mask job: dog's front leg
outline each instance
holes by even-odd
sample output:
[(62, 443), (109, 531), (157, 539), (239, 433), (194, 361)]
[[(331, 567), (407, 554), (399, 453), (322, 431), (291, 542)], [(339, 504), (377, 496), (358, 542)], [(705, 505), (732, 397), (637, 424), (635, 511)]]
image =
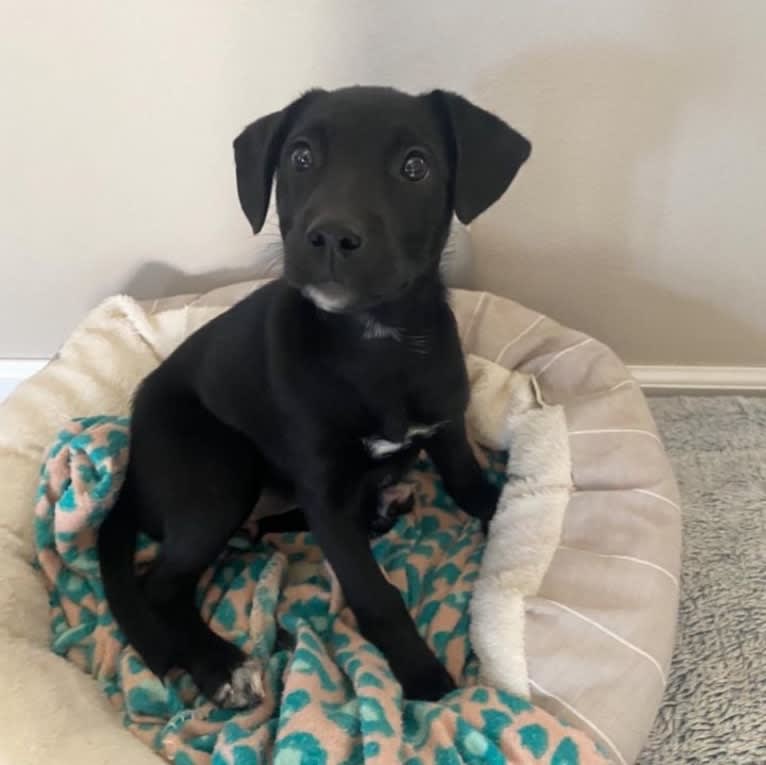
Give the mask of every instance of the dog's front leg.
[(497, 507), (500, 490), (489, 482), (477, 460), (468, 441), (463, 416), (458, 416), (439, 428), (429, 439), (426, 444), (426, 449), (441, 476), (447, 491), (461, 509), (480, 520), (485, 533)]
[(311, 529), (333, 569), (364, 637), (376, 645), (387, 658), (392, 671), (402, 685), (404, 696), (411, 699), (436, 700), (455, 688), (452, 678), (421, 637), (397, 589), (386, 580), (371, 552), (368, 534), (369, 503), (377, 503), (377, 489), (368, 485), (345, 485), (337, 483), (317, 490), (316, 485), (305, 493), (303, 504)]

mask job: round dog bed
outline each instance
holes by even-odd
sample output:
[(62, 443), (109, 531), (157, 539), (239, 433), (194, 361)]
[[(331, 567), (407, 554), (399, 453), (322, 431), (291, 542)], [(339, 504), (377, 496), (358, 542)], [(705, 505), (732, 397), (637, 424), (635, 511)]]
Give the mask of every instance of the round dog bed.
[[(494, 429), (511, 437), (509, 471), (530, 461), (552, 465), (539, 492), (509, 480), (510, 494), (558, 496), (558, 502), (527, 506), (527, 516), (505, 529), (511, 539), (492, 527), (484, 565), (488, 589), (477, 588), (472, 618), (482, 628), (476, 646), (489, 682), (529, 696), (533, 702), (590, 734), (617, 763), (634, 762), (659, 706), (672, 651), (678, 595), (680, 515), (674, 479), (643, 396), (620, 361), (606, 346), (512, 302), (483, 293), (455, 290), (452, 296), (476, 396), (503, 398), (522, 390), (525, 403), (497, 408), (507, 422)], [(103, 761), (148, 760), (149, 752), (137, 740), (122, 733), (112, 707), (91, 680), (50, 652), (48, 606), (37, 574), (33, 569), (32, 507), (42, 455), (62, 426), (74, 417), (97, 413), (125, 414), (134, 385), (190, 332), (247, 293), (254, 284), (241, 284), (197, 296), (184, 296), (143, 305), (121, 297), (106, 300), (78, 329), (47, 368), (21, 386), (0, 409), (0, 674), (8, 683), (0, 708), (4, 729), (14, 730), (14, 761), (40, 761), (54, 752), (60, 762), (74, 760), (83, 749), (96, 746)], [(537, 441), (538, 454), (529, 454), (524, 435), (531, 421), (524, 419), (533, 397), (539, 409), (563, 422), (564, 443)], [(509, 371), (513, 370), (531, 383), (513, 387)], [(491, 435), (494, 424), (477, 418), (478, 429)]]

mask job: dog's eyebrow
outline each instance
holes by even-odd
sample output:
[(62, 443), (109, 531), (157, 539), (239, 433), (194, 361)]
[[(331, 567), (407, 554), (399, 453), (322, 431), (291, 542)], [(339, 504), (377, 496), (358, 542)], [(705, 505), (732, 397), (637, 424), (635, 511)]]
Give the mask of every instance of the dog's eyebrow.
[(415, 145), (421, 146), (425, 148), (429, 148), (429, 142), (425, 140), (413, 130), (411, 126), (405, 125), (394, 126), (393, 132), (394, 136), (392, 143), (399, 146), (406, 145), (408, 146)]
[(325, 122), (317, 120), (303, 124), (299, 124), (290, 131), (287, 137), (286, 143), (290, 143), (297, 140), (308, 139), (320, 142), (326, 141), (327, 133), (327, 128)]

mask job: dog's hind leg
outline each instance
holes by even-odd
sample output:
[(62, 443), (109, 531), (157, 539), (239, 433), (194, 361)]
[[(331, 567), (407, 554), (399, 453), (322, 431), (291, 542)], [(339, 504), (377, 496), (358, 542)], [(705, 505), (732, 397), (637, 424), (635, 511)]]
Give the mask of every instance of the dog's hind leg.
[(195, 604), (194, 594), (200, 575), (217, 557), (230, 537), (252, 510), (259, 495), (262, 472), (257, 452), (245, 437), (221, 423), (198, 403), (173, 401), (172, 411), (159, 412), (155, 406), (150, 426), (143, 431), (137, 427), (134, 440), (135, 475), (140, 477), (141, 508), (161, 525), (161, 547), (157, 558), (142, 580), (144, 594), (173, 635), (175, 663), (189, 671), (198, 687), (209, 698), (224, 707), (245, 707), (258, 702), (262, 691), (260, 676), (241, 650), (212, 631), (202, 618)]

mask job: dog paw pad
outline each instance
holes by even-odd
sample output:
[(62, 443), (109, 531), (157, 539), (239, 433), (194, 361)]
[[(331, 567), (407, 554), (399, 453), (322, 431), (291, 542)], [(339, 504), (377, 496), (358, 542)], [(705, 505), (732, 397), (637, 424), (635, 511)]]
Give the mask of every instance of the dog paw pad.
[(220, 686), (214, 695), (213, 700), (220, 707), (230, 709), (239, 709), (257, 706), (262, 700), (264, 694), (263, 683), (260, 665), (254, 661), (247, 660), (233, 670), (229, 681)]

